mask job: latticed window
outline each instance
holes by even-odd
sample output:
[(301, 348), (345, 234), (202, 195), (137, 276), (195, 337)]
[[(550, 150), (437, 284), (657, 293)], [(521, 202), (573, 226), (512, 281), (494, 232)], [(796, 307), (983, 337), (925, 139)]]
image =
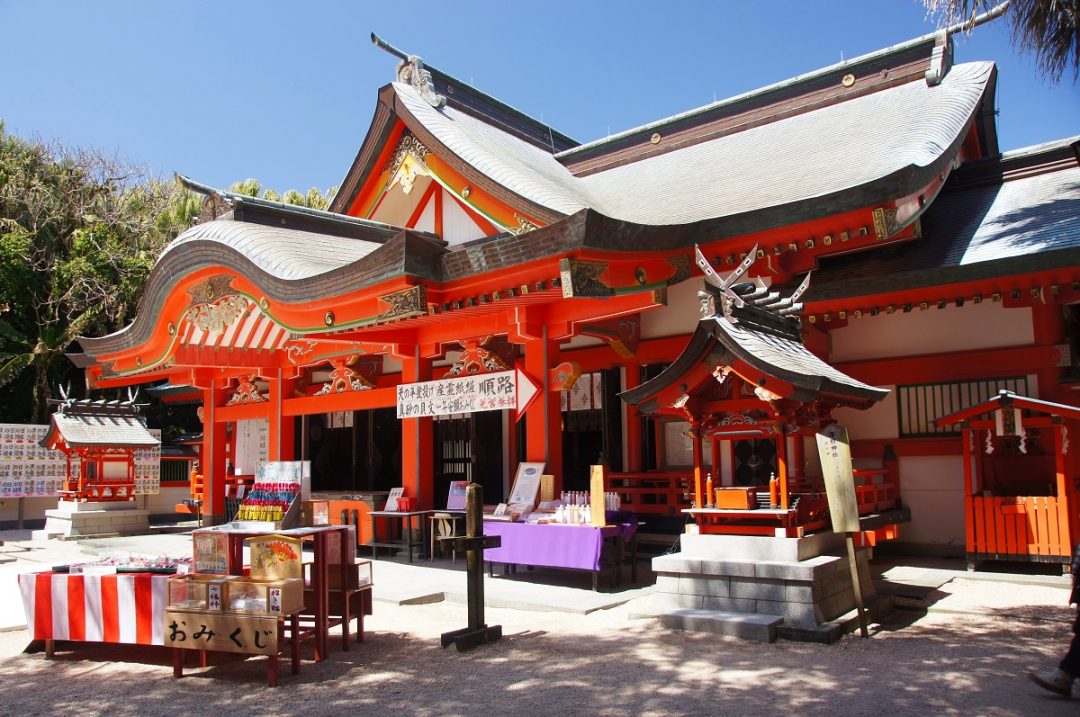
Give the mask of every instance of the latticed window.
[(960, 425), (937, 427), (933, 420), (988, 400), (1004, 389), (1022, 395), (1028, 395), (1028, 384), (1026, 376), (977, 380), (905, 385), (897, 385), (899, 429), (900, 438), (925, 437), (960, 434)]

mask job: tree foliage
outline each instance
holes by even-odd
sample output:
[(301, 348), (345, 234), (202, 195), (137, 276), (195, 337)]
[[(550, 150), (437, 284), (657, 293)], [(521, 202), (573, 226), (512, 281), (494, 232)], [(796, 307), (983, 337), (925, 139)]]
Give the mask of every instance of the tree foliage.
[[(1058, 82), (1064, 73), (1071, 70), (1074, 83), (1080, 74), (1080, 0), (1012, 0), (1005, 12), (1011, 27), (1013, 46), (1020, 51), (1033, 54), (1039, 71), (1052, 82)], [(938, 17), (942, 24), (949, 26), (965, 22), (999, 4), (1001, 0), (922, 0), (930, 13)]]
[(79, 375), (64, 357), (78, 335), (100, 335), (119, 330), (133, 319), (146, 277), (167, 243), (189, 225), (201, 206), (199, 198), (173, 184), (148, 177), (144, 171), (100, 152), (69, 149), (21, 139), (8, 133), (0, 121), (0, 421), (45, 421), (51, 386)]
[(317, 188), (310, 188), (306, 194), (291, 188), (282, 194), (272, 189), (263, 190), (260, 182), (252, 177), (233, 184), (229, 187), (229, 191), (240, 194), (320, 210), (326, 209), (338, 191), (338, 187), (332, 187), (324, 193)]

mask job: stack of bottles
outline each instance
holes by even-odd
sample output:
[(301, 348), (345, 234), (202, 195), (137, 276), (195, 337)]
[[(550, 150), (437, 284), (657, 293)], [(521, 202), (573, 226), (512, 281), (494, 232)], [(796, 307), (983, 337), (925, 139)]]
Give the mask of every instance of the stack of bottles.
[(247, 492), (237, 514), (236, 519), (243, 521), (281, 521), (291, 505), (298, 495), (301, 486), (297, 483), (256, 483)]
[[(591, 523), (591, 494), (587, 491), (563, 491), (560, 496), (560, 505), (556, 510), (554, 519), (556, 523), (576, 525), (587, 524)], [(616, 511), (620, 509), (621, 501), (620, 496), (614, 492), (604, 492), (604, 499), (605, 511)]]

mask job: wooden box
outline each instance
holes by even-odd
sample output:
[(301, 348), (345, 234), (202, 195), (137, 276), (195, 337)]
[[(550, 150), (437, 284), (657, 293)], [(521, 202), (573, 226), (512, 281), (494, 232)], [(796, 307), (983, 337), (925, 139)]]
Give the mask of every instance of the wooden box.
[(224, 584), (237, 578), (237, 576), (191, 573), (191, 574), (171, 576), (168, 581), (168, 607), (187, 610), (201, 610), (219, 612), (223, 609), (224, 601)]
[(303, 526), (309, 527), (326, 526), (330, 524), (329, 515), (329, 501), (325, 500), (311, 500), (307, 501), (303, 501), (301, 509), (302, 518), (301, 522)]
[(225, 596), (223, 606), (224, 611), (263, 614), (287, 614), (303, 609), (304, 605), (303, 592), (303, 580), (298, 578), (273, 579), (240, 578), (225, 583)]
[(720, 509), (724, 509), (745, 510), (757, 508), (756, 487), (725, 487), (715, 489), (715, 508)]
[(302, 577), (302, 539), (279, 535), (268, 535), (248, 538), (247, 543), (250, 550), (250, 573), (253, 578), (269, 579), (298, 578)]
[[(371, 562), (367, 560), (362, 560), (346, 567), (346, 577), (347, 583), (344, 589), (353, 590), (372, 586), (372, 569)], [(330, 564), (328, 572), (328, 590), (341, 590), (340, 564)], [(306, 578), (305, 585), (310, 588), (311, 584), (311, 577), (309, 573)], [(310, 567), (309, 563), (306, 567)]]

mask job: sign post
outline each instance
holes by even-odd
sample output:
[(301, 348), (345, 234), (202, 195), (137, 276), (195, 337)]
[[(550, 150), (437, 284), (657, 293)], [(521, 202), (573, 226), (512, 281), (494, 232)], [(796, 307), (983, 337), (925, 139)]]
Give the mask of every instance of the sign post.
[(869, 637), (861, 590), (861, 584), (855, 550), (853, 534), (860, 531), (860, 527), (849, 441), (846, 429), (832, 423), (816, 435), (833, 530), (845, 534), (849, 563), (861, 634), (863, 638)]
[(540, 388), (530, 376), (520, 369), (501, 372), (471, 375), (432, 381), (402, 384), (397, 387), (397, 418), (413, 418), (457, 414), (467, 414), (484, 411), (514, 409), (516, 419), (520, 420), (531, 403), (540, 394)]

